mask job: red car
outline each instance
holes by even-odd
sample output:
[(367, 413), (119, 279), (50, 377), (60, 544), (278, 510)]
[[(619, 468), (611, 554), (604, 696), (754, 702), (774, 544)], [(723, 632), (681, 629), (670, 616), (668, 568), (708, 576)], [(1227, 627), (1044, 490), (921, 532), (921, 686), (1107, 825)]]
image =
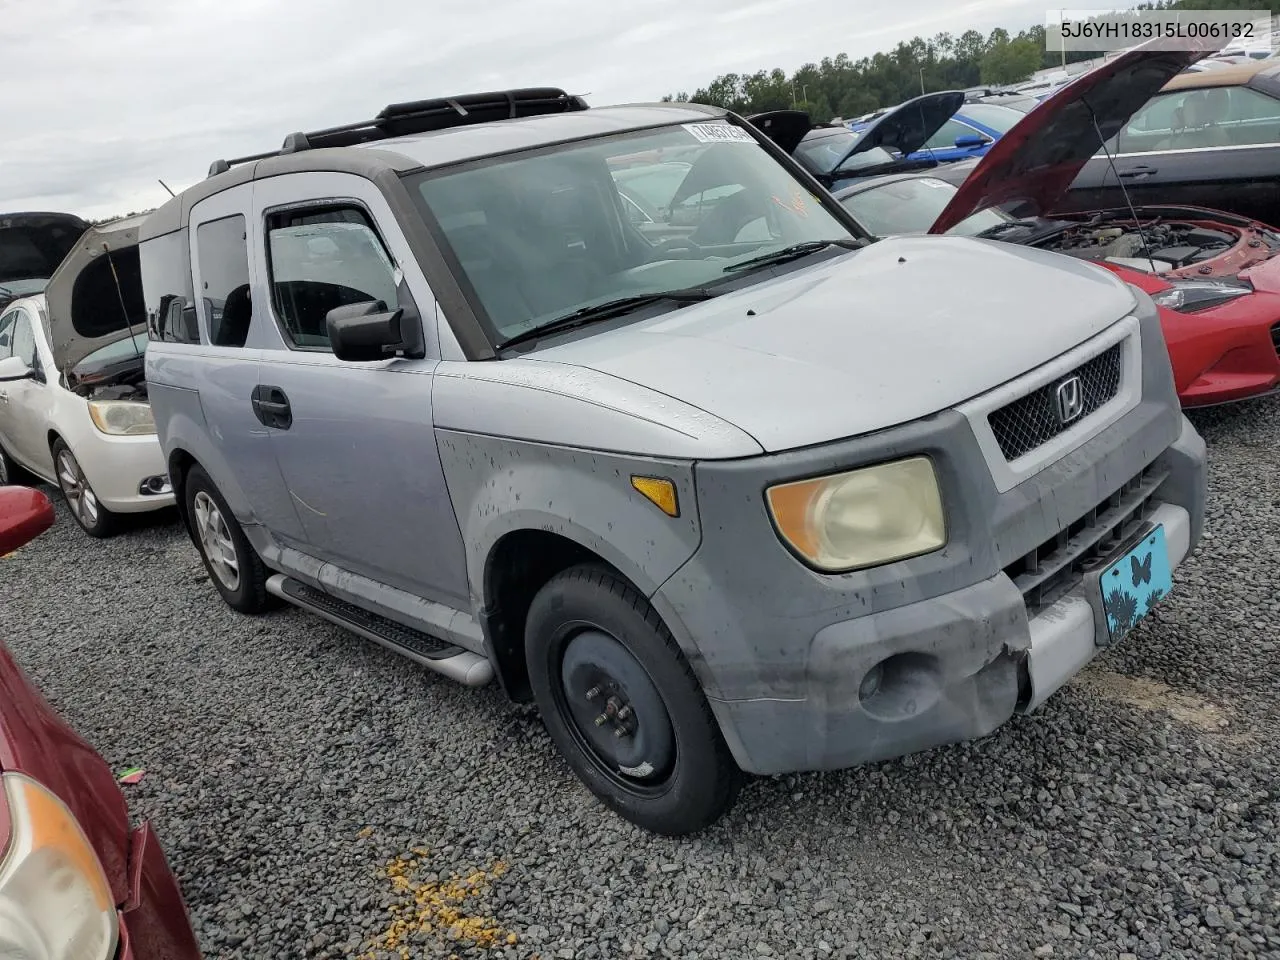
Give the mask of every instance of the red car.
[[(107, 763), (59, 717), (27, 679), (5, 646), (0, 642), (0, 957), (36, 960), (199, 960), (201, 956), (176, 879), (149, 824), (131, 830), (125, 800)], [(45, 494), (22, 487), (0, 487), (0, 557), (13, 551), (53, 525), (55, 511)]]
[(1150, 205), (1064, 214), (1052, 213), (1085, 163), (1172, 77), (1203, 56), (1203, 52), (1138, 50), (1123, 53), (1065, 86), (1017, 122), (980, 160), (940, 166), (929, 170), (870, 177), (834, 194), (871, 234), (880, 236), (922, 232), (960, 234), (1039, 248), (1093, 261), (1150, 294), (1159, 308), (1178, 391), (1184, 407), (1199, 407), (1260, 396), (1280, 389), (1280, 230), (1233, 214), (1188, 206)]

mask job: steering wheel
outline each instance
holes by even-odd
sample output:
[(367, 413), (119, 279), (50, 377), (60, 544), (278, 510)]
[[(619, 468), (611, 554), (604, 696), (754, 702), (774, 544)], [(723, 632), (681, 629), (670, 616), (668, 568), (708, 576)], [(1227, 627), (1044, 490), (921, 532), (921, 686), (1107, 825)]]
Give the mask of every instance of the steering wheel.
[(703, 247), (690, 239), (682, 237), (672, 237), (663, 241), (654, 248), (654, 252), (665, 257), (675, 253), (684, 252), (693, 255), (682, 257), (670, 257), (674, 259), (697, 259), (703, 255)]

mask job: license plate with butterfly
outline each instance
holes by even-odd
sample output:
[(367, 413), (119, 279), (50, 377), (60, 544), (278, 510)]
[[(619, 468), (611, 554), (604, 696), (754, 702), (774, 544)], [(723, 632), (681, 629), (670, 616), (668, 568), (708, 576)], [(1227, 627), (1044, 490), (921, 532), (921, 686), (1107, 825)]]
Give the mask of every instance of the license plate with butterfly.
[(1099, 583), (1102, 604), (1111, 643), (1119, 642), (1172, 588), (1172, 577), (1164, 528), (1158, 525), (1148, 532), (1127, 552), (1103, 571)]

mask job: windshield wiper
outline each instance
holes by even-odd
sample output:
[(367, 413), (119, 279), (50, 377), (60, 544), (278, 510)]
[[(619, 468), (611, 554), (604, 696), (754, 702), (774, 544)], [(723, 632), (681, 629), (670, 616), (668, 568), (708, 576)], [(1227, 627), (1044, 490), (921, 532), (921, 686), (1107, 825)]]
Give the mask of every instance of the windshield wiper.
[(531, 329), (512, 336), (498, 345), (500, 349), (543, 338), (549, 334), (562, 332), (621, 315), (647, 305), (664, 301), (672, 301), (683, 304), (703, 301), (718, 295), (718, 293), (704, 288), (685, 288), (645, 294), (628, 296), (585, 307)]
[(1037, 220), (1018, 219), (998, 224), (984, 230), (975, 236), (982, 238), (993, 238), (1007, 232), (1019, 229), (1034, 231), (1037, 225)]
[(731, 264), (723, 268), (725, 272), (732, 272), (755, 267), (785, 263), (834, 246), (840, 246), (849, 249), (860, 249), (866, 245), (864, 241), (853, 237), (816, 241), (808, 241), (791, 245), (747, 260)]

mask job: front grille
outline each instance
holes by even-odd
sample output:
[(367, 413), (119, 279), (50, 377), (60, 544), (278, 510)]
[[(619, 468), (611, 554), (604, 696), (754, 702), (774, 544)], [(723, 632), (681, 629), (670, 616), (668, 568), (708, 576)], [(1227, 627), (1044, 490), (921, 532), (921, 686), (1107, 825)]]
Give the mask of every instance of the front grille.
[(1277, 355), (1277, 358), (1280, 359), (1280, 323), (1277, 323), (1270, 328), (1271, 339)]
[(1148, 467), (1095, 507), (1004, 569), (1023, 595), (1030, 615), (1050, 605), (1079, 584), (1086, 570), (1093, 562), (1110, 554), (1127, 538), (1135, 534), (1157, 506), (1155, 495), (1169, 473), (1165, 468)]
[[(1039, 447), (1100, 408), (1118, 394), (1123, 362), (1122, 343), (1118, 343), (1061, 377), (989, 414), (988, 421), (1003, 455), (1011, 462)], [(1057, 387), (1072, 377), (1079, 377), (1081, 384), (1081, 411), (1065, 424), (1059, 414), (1057, 400)]]

